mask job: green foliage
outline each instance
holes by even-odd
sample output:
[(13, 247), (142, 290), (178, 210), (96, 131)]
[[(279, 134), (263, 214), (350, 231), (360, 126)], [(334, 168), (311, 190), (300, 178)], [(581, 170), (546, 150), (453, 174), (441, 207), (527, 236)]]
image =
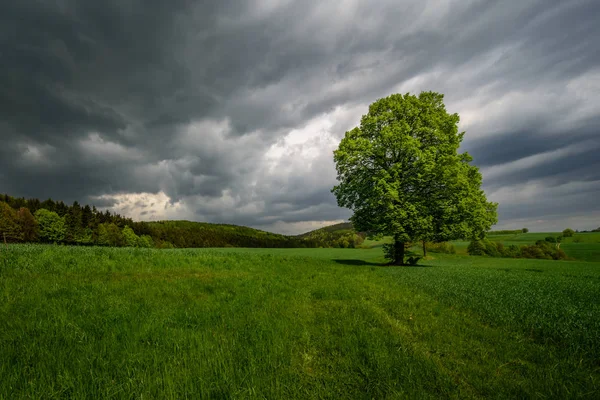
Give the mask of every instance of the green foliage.
[(474, 255), (496, 257), (519, 258), (548, 259), (546, 260), (566, 260), (568, 258), (564, 251), (558, 248), (555, 243), (557, 239), (553, 237), (547, 237), (546, 240), (538, 240), (535, 244), (529, 245), (517, 246), (513, 244), (506, 247), (502, 242), (493, 242), (487, 239), (472, 241), (468, 246), (467, 251), (469, 255)]
[(173, 244), (171, 242), (167, 241), (158, 241), (158, 242), (156, 245), (157, 248), (162, 249), (171, 249), (175, 248)]
[(21, 232), (22, 236), (22, 240), (26, 242), (32, 242), (37, 241), (38, 237), (39, 228), (38, 223), (35, 218), (27, 208), (21, 207), (16, 214), (16, 220)]
[(469, 255), (482, 256), (487, 255), (486, 251), (486, 247), (483, 241), (484, 240), (474, 240), (470, 242), (468, 246), (467, 251)]
[(139, 235), (137, 247), (148, 248), (154, 247), (153, 246), (153, 242), (151, 236), (147, 235), (141, 235), (140, 237)]
[[(354, 210), (351, 220), (358, 231), (392, 236), (397, 243), (404, 243), (412, 240), (445, 241), (461, 237), (479, 237), (496, 222), (496, 204), (487, 202), (485, 195), (481, 189), (481, 175), (476, 167), (469, 164), (472, 159), (467, 153), (457, 153), (464, 134), (458, 132), (458, 114), (447, 114), (443, 101), (443, 95), (432, 92), (422, 92), (419, 96), (395, 94), (371, 104), (368, 114), (364, 115), (359, 126), (347, 132), (334, 154), (339, 184), (332, 189), (340, 206)], [(394, 252), (394, 263), (401, 264), (405, 260), (396, 260), (402, 256), (400, 252)]]
[(99, 225), (98, 232), (98, 244), (108, 246), (121, 247), (126, 245), (125, 238), (120, 228), (116, 224), (112, 223), (104, 223)]
[(575, 231), (569, 228), (566, 229), (562, 231), (562, 235), (565, 237), (572, 237), (575, 233)]
[(45, 243), (61, 243), (65, 238), (66, 230), (64, 218), (58, 215), (56, 212), (42, 208), (35, 211), (35, 217), (38, 223), (39, 229), (39, 236)]
[(514, 230), (496, 230), (488, 231), (487, 233), (488, 237), (490, 235), (510, 235), (523, 233), (527, 233), (528, 229), (526, 228), (522, 228), (524, 229)]
[[(296, 236), (287, 236), (236, 225), (202, 223), (185, 221), (135, 222), (118, 214), (112, 214), (108, 211), (100, 211), (88, 205), (82, 206), (75, 201), (72, 206), (49, 199), (41, 202), (37, 199), (16, 198), (6, 195), (0, 195), (0, 203), (4, 205), (4, 214), (11, 216), (0, 219), (0, 227), (4, 221), (14, 221), (14, 211), (19, 210), (17, 224), (10, 225), (10, 235), (8, 225), (4, 227), (8, 241), (49, 241), (70, 244), (114, 246), (165, 247), (260, 247), (277, 248), (300, 247), (356, 247), (362, 243), (365, 235), (354, 231), (351, 224), (340, 224), (323, 228), (324, 234), (312, 233)], [(51, 240), (44, 237), (37, 237), (38, 228), (36, 217), (26, 215), (31, 211), (36, 212), (41, 209), (53, 212), (63, 219), (64, 235), (59, 235)], [(121, 230), (127, 227), (128, 241), (124, 235), (117, 233), (117, 228)], [(135, 239), (131, 232), (139, 238)]]
[(561, 243), (563, 241), (564, 237), (562, 235), (558, 235), (560, 236), (557, 236), (555, 240), (556, 240), (556, 243)]
[(4, 202), (0, 202), (0, 242), (5, 241), (10, 242), (22, 240), (23, 236), (23, 233), (18, 221), (17, 214), (8, 204)]
[(310, 245), (305, 247), (327, 247), (354, 248), (360, 246), (364, 241), (366, 234), (355, 232), (351, 223), (342, 223), (322, 228), (296, 236)]
[(125, 226), (122, 231), (123, 241), (124, 239), (124, 245), (127, 247), (138, 247), (140, 243), (140, 239), (135, 233), (131, 227), (127, 226)]
[(510, 245), (505, 247), (504, 249), (503, 256), (505, 257), (514, 258), (518, 258), (522, 255), (521, 254), (519, 246), (515, 245), (516, 244), (512, 244)]
[(406, 261), (407, 264), (413, 266), (417, 265), (418, 261), (422, 258), (421, 257), (413, 253), (409, 253), (407, 256)]
[(444, 254), (456, 254), (456, 250), (454, 245), (452, 243), (448, 242), (435, 243), (427, 242), (426, 244), (426, 248), (427, 252), (437, 253)]

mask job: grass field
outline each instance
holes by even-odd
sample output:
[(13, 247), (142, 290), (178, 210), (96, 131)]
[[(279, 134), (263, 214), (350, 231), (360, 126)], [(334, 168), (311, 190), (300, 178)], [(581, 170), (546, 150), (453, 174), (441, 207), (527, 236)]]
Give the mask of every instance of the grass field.
[(571, 262), (436, 255), (419, 267), (382, 267), (381, 249), (199, 249), (161, 250), (14, 245), (0, 250), (0, 398), (412, 398), (600, 398), (600, 263)]
[[(572, 237), (563, 238), (560, 248), (564, 250), (569, 257), (580, 261), (600, 262), (600, 233), (596, 232), (587, 232), (585, 233), (577, 233)], [(519, 246), (533, 244), (538, 240), (544, 240), (547, 236), (552, 236), (556, 237), (562, 234), (558, 232), (544, 232), (540, 233), (525, 233), (510, 235), (487, 235), (488, 239), (495, 242), (502, 242), (505, 246), (514, 245)], [(452, 241), (458, 254), (466, 255), (469, 241)]]

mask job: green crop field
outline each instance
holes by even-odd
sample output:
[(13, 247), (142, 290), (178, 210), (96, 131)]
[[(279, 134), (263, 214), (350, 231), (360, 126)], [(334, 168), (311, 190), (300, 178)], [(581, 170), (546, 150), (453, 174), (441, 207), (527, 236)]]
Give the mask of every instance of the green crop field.
[(341, 398), (600, 398), (600, 263), (488, 258), (436, 254), (419, 267), (383, 267), (381, 249), (189, 249), (167, 250), (29, 245), (15, 245), (0, 249), (0, 398)]
[[(570, 258), (580, 261), (585, 261), (600, 262), (600, 232), (587, 232), (583, 233), (577, 233), (572, 237), (563, 238), (560, 246)], [(534, 244), (537, 240), (543, 240), (549, 236), (557, 237), (562, 234), (559, 232), (538, 232), (536, 233), (526, 233), (502, 235), (488, 234), (487, 238), (492, 241), (502, 243), (506, 246), (513, 245), (517, 246)], [(467, 254), (467, 248), (470, 241), (453, 241), (457, 254)]]

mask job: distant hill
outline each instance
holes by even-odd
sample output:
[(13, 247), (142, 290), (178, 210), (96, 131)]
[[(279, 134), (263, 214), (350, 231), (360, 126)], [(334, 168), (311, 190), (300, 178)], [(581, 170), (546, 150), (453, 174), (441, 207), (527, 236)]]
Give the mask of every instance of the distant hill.
[(311, 231), (298, 235), (298, 237), (309, 237), (317, 232), (328, 232), (332, 233), (340, 231), (348, 232), (350, 231), (354, 232), (353, 226), (351, 222), (343, 222), (345, 223), (340, 223), (328, 226)]
[(274, 248), (321, 247), (354, 247), (363, 240), (355, 234), (350, 223), (338, 224), (296, 236), (288, 236), (236, 225), (183, 221), (138, 222), (118, 214), (98, 210), (94, 207), (77, 203), (68, 205), (61, 201), (18, 198), (7, 195), (0, 195), (0, 241), (13, 242), (22, 242), (57, 243), (73, 245), (93, 245), (123, 247), (191, 248), (200, 247), (251, 247)]
[(142, 232), (138, 234), (147, 234), (161, 241), (167, 242), (178, 248), (194, 247), (267, 247), (278, 248), (301, 247), (316, 247), (315, 243), (298, 237), (283, 235), (264, 231), (243, 226), (186, 221), (162, 221), (145, 223), (148, 232)]
[(353, 248), (362, 244), (365, 238), (364, 234), (355, 232), (352, 223), (349, 222), (345, 223), (341, 223), (325, 227), (296, 236), (304, 241), (308, 241), (312, 243), (316, 243), (317, 247), (334, 247)]

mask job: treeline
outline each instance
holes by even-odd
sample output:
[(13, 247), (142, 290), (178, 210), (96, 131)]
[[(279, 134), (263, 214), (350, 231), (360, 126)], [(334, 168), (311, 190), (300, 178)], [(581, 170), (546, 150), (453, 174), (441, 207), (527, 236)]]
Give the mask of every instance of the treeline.
[(529, 232), (528, 228), (521, 228), (523, 229), (513, 230), (495, 230), (489, 231), (488, 230), (487, 235), (505, 235), (516, 234), (527, 233)]
[(337, 247), (343, 245), (353, 248), (355, 241), (348, 235), (331, 234), (324, 237), (319, 235), (287, 236), (262, 231), (246, 227), (232, 225), (201, 223), (184, 221), (136, 222), (131, 219), (109, 211), (99, 211), (93, 206), (86, 205), (82, 206), (77, 202), (68, 205), (61, 201), (16, 198), (6, 195), (0, 195), (0, 240), (12, 243), (21, 242), (56, 243), (74, 245), (89, 245), (168, 248), (205, 247)]
[(341, 223), (339, 224), (333, 225), (315, 230), (298, 236), (298, 238), (312, 242), (315, 246), (313, 247), (328, 247), (351, 248), (357, 247), (363, 243), (366, 235), (363, 233), (356, 233), (351, 223)]
[[(0, 195), (0, 239), (10, 242), (29, 242), (58, 243), (88, 245), (125, 245), (132, 244), (135, 223), (129, 218), (107, 211), (102, 212), (88, 205), (82, 206), (77, 202), (68, 205), (61, 201), (16, 198), (6, 195)], [(137, 238), (140, 242), (135, 245), (151, 246), (154, 242), (148, 238)]]
[(281, 235), (241, 226), (221, 224), (202, 223), (186, 221), (160, 221), (156, 222), (143, 223), (143, 229), (139, 230), (139, 234), (146, 234), (152, 237), (164, 247), (170, 246), (180, 248), (193, 247), (246, 247), (279, 248), (317, 247), (317, 243), (310, 240), (304, 240), (297, 237)]
[(583, 231), (579, 231), (583, 233), (590, 232), (600, 232), (600, 227), (598, 227), (598, 228), (590, 230), (591, 231), (581, 230)]

